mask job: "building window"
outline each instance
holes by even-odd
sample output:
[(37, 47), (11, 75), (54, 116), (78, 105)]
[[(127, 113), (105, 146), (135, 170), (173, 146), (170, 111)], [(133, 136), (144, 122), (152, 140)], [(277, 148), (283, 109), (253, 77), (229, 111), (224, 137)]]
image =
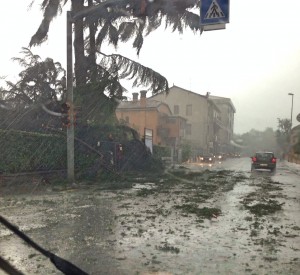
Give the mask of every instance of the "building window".
[(175, 115), (179, 114), (179, 105), (174, 105), (174, 113)]
[(189, 104), (187, 105), (186, 106), (186, 115), (188, 116), (192, 116), (192, 106), (193, 105)]
[(191, 135), (192, 133), (191, 124), (186, 124), (186, 135)]

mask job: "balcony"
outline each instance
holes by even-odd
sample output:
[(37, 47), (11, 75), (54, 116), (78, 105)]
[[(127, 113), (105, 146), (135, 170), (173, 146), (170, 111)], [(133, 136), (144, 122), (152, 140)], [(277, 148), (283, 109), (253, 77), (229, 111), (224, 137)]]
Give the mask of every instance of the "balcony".
[(216, 126), (222, 129), (227, 130), (227, 129), (220, 119), (218, 118), (214, 118), (213, 120), (214, 126)]

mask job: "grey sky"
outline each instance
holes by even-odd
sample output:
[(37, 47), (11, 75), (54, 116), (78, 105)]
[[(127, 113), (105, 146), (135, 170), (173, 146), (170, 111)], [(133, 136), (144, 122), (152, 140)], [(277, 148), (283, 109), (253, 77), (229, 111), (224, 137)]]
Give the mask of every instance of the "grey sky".
[[(135, 55), (130, 43), (119, 49), (119, 53), (134, 59), (166, 76), (171, 86), (174, 84), (183, 88), (202, 94), (209, 92), (214, 95), (227, 97), (231, 98), (237, 110), (235, 118), (235, 133), (243, 133), (252, 129), (263, 130), (267, 127), (277, 128), (277, 118), (290, 118), (291, 112), (291, 97), (288, 92), (294, 93), (294, 108), (293, 125), (300, 124), (296, 120), (296, 116), (300, 111), (300, 4), (300, 0), (230, 0), (230, 22), (224, 30), (205, 32), (201, 35), (195, 35), (188, 31), (181, 35), (162, 29), (146, 38), (139, 57)], [(31, 36), (36, 31), (41, 20), (41, 12), (36, 8), (27, 12), (27, 7), (31, 0), (20, 1), (12, 0), (7, 2), (2, 9), (0, 37), (5, 38), (2, 43), (0, 55), (1, 59), (0, 76), (7, 75), (11, 78), (20, 71), (19, 67), (9, 59), (20, 55), (21, 47), (28, 45)], [(39, 54), (42, 58), (51, 57), (56, 61), (60, 61), (65, 68), (66, 61), (65, 10), (60, 18), (56, 19), (50, 30), (49, 39), (43, 46), (32, 48), (33, 53)], [(36, 0), (35, 6), (41, 2)]]

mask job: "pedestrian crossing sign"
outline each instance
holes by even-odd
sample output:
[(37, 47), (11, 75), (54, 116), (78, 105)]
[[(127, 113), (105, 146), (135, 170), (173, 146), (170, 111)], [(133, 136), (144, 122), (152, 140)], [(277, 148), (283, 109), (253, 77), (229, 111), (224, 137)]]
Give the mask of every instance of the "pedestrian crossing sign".
[(200, 25), (205, 26), (203, 25), (222, 24), (229, 23), (229, 0), (201, 0), (200, 13)]

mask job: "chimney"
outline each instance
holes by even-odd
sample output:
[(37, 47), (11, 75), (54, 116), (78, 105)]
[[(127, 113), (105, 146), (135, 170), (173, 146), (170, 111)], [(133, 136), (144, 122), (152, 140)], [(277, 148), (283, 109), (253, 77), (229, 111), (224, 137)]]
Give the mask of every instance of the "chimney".
[(146, 90), (142, 90), (141, 92), (140, 90), (140, 101), (141, 107), (146, 107), (146, 95), (147, 91)]
[(133, 102), (137, 102), (138, 100), (138, 93), (132, 93), (133, 97)]

